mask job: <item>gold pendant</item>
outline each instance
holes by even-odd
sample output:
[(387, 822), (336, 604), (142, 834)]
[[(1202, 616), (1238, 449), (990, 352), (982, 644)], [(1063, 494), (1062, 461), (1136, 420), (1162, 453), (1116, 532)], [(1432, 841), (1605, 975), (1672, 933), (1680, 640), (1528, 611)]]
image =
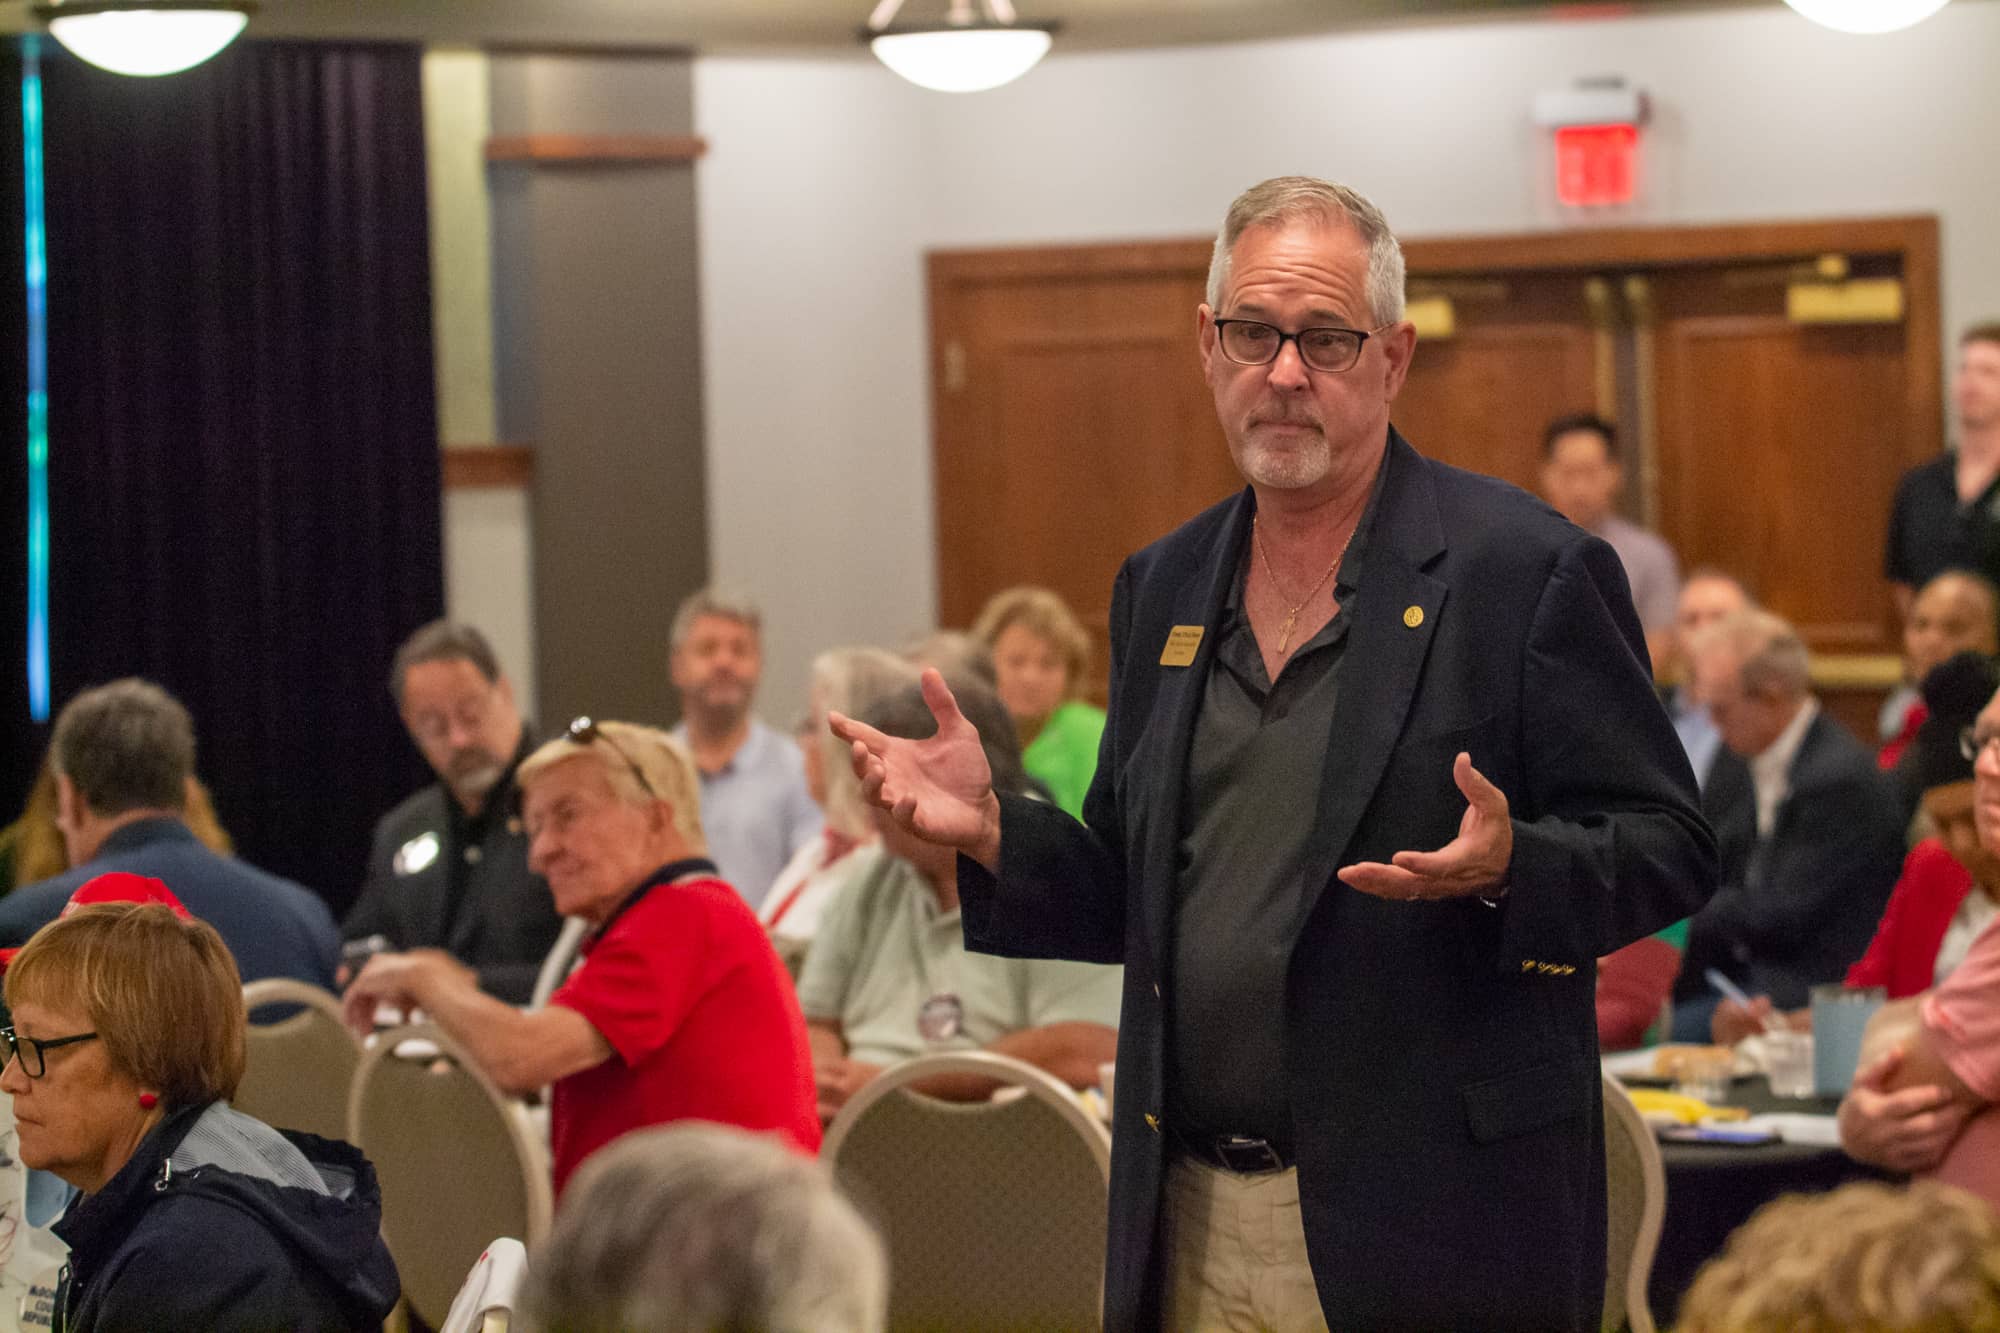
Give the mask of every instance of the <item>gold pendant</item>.
[(1281, 628), (1281, 634), (1277, 645), (1278, 651), (1283, 654), (1286, 650), (1289, 638), (1295, 623), (1296, 610), (1288, 615)]

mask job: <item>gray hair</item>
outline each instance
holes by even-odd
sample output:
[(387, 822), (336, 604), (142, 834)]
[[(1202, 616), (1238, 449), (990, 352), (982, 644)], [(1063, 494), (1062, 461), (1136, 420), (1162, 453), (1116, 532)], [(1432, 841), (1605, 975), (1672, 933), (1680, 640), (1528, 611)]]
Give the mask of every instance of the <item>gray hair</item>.
[[(945, 679), (963, 716), (972, 724), (979, 737), (990, 770), (993, 790), (1002, 795), (1027, 794), (1031, 789), (1023, 763), (1016, 727), (995, 692), (974, 677), (945, 675)], [(936, 735), (937, 723), (919, 682), (883, 698), (860, 719), (893, 739), (924, 740)]]
[(1696, 633), (1688, 645), (1691, 658), (1700, 659), (1716, 653), (1727, 653), (1737, 662), (1740, 688), (1745, 693), (1790, 699), (1803, 698), (1810, 686), (1810, 655), (1803, 641), (1791, 624), (1772, 613), (1759, 609), (1747, 609), (1728, 616)]
[[(882, 700), (918, 682), (920, 669), (903, 656), (874, 647), (841, 647), (822, 652), (812, 661), (809, 678), (817, 710), (836, 710), (850, 717), (863, 717)], [(872, 837), (875, 827), (851, 764), (850, 747), (829, 730), (820, 711), (811, 720), (816, 729), (814, 743), (820, 747), (826, 788), (825, 812), (828, 824), (852, 837)]]
[(57, 717), (50, 743), (50, 763), (55, 772), (68, 778), (90, 810), (106, 817), (137, 809), (183, 810), (195, 761), (195, 736), (191, 717), (184, 706), (159, 685), (139, 678), (124, 678), (82, 692), (72, 698)]
[(1219, 315), (1230, 274), (1233, 246), (1250, 227), (1308, 219), (1343, 220), (1353, 226), (1369, 252), (1366, 291), (1371, 317), (1377, 326), (1391, 325), (1404, 317), (1405, 267), (1401, 248), (1381, 211), (1368, 198), (1345, 186), (1311, 177), (1287, 176), (1267, 180), (1241, 193), (1230, 206), (1215, 243), (1206, 286), (1206, 304)]
[(463, 660), (471, 663), (490, 684), (498, 681), (501, 673), (496, 654), (484, 635), (472, 626), (440, 618), (421, 626), (400, 645), (392, 661), (389, 684), (392, 697), (400, 708), (408, 672), (415, 667), (429, 662)]
[(940, 629), (910, 642), (903, 650), (904, 656), (920, 669), (927, 666), (934, 667), (947, 677), (968, 676), (976, 678), (990, 689), (997, 689), (997, 673), (989, 645), (973, 633), (961, 630)]
[(716, 616), (745, 625), (755, 633), (761, 633), (761, 611), (753, 600), (739, 591), (710, 585), (691, 594), (680, 603), (671, 623), (670, 647), (676, 651), (683, 645), (697, 619), (703, 616)]
[(714, 1125), (685, 1122), (630, 1132), (588, 1160), (567, 1190), (553, 1230), (532, 1263), (522, 1304), (531, 1327), (552, 1333), (601, 1333), (642, 1329), (657, 1333), (702, 1333), (730, 1329), (783, 1333), (871, 1333), (884, 1327), (887, 1296), (886, 1260), (879, 1237), (835, 1188), (827, 1169), (768, 1138)]

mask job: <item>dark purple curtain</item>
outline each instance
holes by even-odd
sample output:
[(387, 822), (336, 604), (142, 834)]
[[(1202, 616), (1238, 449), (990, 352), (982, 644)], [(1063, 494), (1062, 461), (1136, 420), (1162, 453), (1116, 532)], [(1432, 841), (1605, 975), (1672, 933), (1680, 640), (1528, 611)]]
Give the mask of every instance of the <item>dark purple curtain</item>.
[(52, 530), (52, 657), (56, 704), (83, 686), (130, 673), (157, 679), (190, 706), (199, 732), (200, 770), (243, 857), (320, 890), (339, 911), (360, 882), (370, 822), (422, 778), (383, 683), (395, 644), (442, 607), (440, 468), (434, 399), (420, 53), (415, 47), (242, 42), (192, 72), (150, 80), (103, 73), (45, 43)]

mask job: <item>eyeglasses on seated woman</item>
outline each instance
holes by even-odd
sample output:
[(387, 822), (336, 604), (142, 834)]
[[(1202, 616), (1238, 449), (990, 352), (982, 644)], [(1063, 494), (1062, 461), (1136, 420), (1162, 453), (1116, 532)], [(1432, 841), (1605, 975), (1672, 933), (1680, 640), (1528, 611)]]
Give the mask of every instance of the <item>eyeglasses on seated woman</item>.
[(380, 1200), (373, 1169), (350, 1145), (279, 1131), (228, 1106), (244, 1070), (246, 1021), (236, 963), (213, 928), (164, 904), (118, 901), (82, 907), (40, 929), (6, 966), (5, 999), (11, 1012), (0, 1089), (12, 1095), (21, 1161), (59, 1177), (81, 1192), (53, 1228), (71, 1251), (57, 1297), (56, 1327), (73, 1331), (172, 1328), (231, 1330), (378, 1328), (398, 1297), (399, 1277), (379, 1235)]

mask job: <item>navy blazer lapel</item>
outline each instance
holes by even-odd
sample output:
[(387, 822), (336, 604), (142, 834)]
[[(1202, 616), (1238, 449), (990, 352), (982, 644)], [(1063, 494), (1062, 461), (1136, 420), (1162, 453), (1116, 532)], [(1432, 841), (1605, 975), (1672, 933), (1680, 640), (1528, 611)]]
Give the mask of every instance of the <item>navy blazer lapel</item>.
[(1323, 802), (1306, 848), (1305, 865), (1325, 867), (1325, 878), (1312, 887), (1324, 889), (1372, 799), (1406, 719), (1426, 654), (1444, 607), (1447, 584), (1422, 571), (1446, 549), (1427, 462), (1392, 430), (1385, 455), (1383, 489), (1373, 530), (1361, 555), (1354, 609), (1322, 778)]
[(1140, 883), (1146, 886), (1145, 919), (1155, 967), (1165, 968), (1178, 875), (1178, 854), (1187, 765), (1196, 719), (1219, 637), (1217, 626), (1255, 509), (1251, 491), (1240, 492), (1205, 559), (1181, 583), (1173, 604), (1171, 625), (1202, 625), (1204, 631), (1193, 662), (1185, 668), (1163, 667), (1157, 661), (1168, 627), (1155, 627), (1161, 642), (1131, 644), (1132, 652), (1145, 654), (1146, 668), (1163, 672), (1151, 711), (1162, 745), (1152, 779), (1159, 787), (1149, 803)]

